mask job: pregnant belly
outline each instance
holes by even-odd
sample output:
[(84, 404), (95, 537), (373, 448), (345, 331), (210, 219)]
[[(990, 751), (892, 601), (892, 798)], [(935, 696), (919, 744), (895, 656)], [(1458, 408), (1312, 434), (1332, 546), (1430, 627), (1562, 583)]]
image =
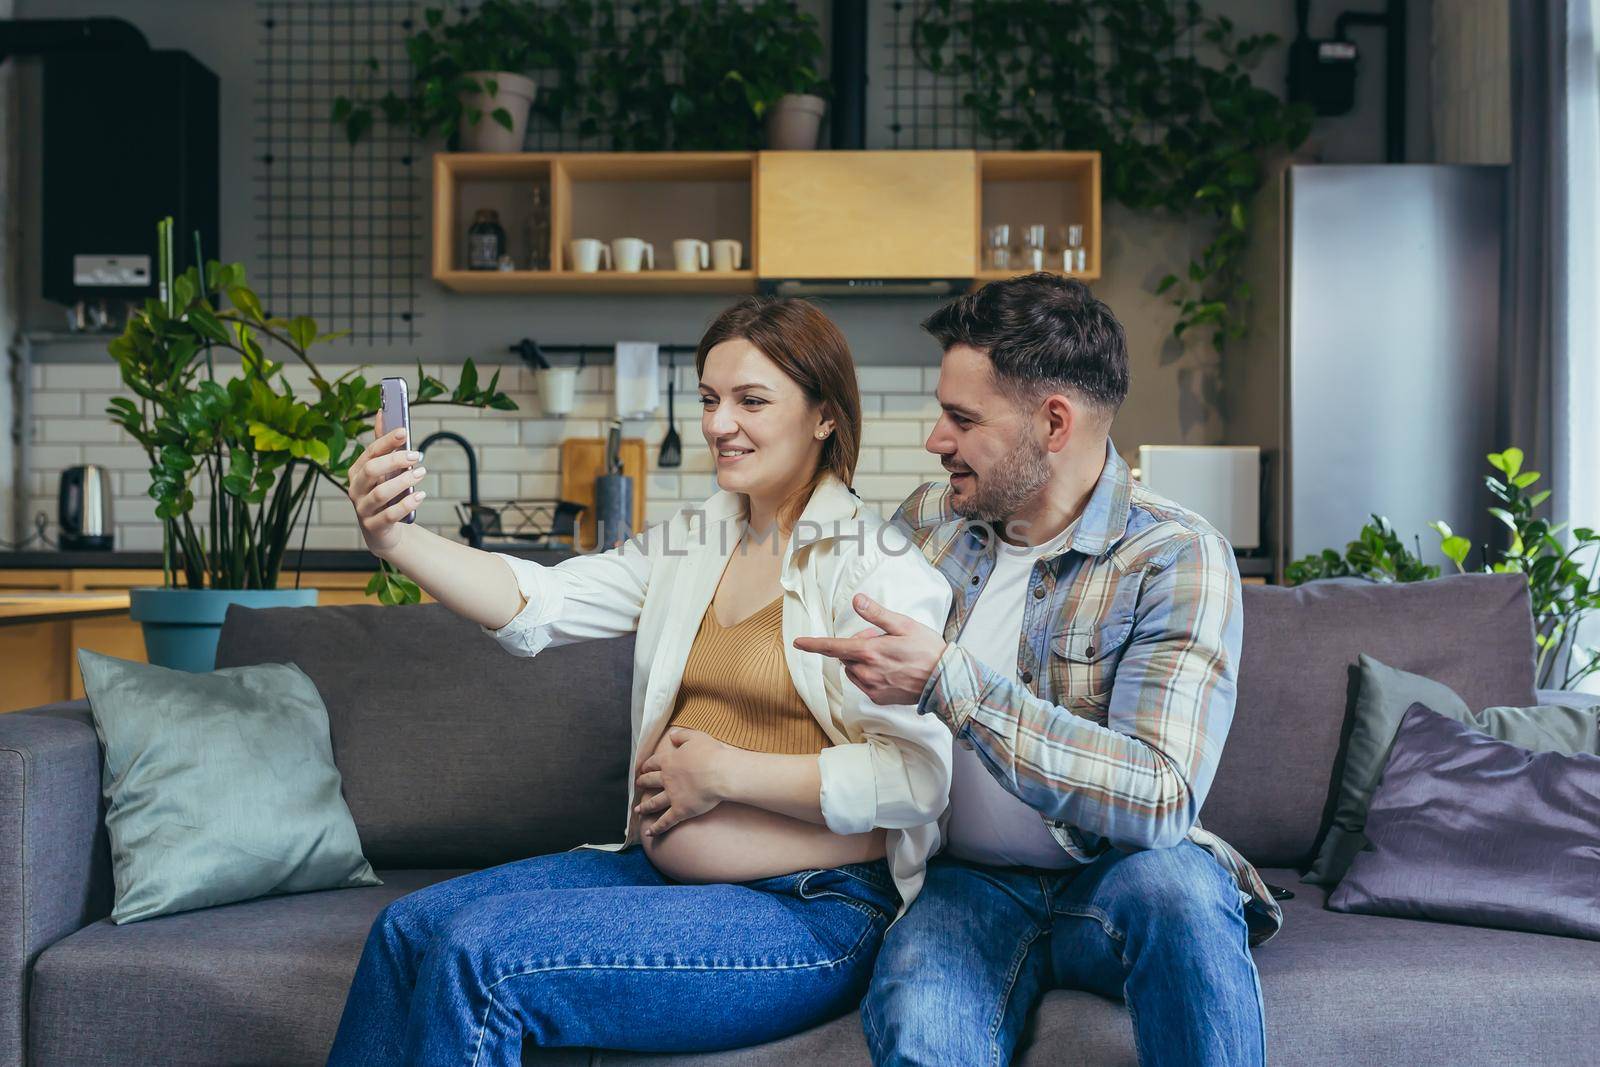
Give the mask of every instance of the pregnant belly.
[(813, 868), (828, 868), (883, 858), (885, 854), (885, 830), (877, 829), (854, 835), (837, 835), (824, 826), (743, 804), (724, 802), (705, 814), (687, 820), (660, 837), (643, 837), (642, 844), (647, 856), (660, 872), (678, 881), (702, 883), (751, 881)]

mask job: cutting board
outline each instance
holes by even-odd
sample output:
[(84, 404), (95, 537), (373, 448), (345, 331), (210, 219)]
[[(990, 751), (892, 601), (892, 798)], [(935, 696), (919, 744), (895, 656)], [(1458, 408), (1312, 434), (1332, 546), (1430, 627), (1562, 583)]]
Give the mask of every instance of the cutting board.
[[(584, 504), (585, 510), (580, 514), (577, 537), (578, 547), (585, 551), (593, 550), (597, 543), (597, 522), (594, 510), (595, 492), (594, 479), (604, 472), (605, 438), (567, 438), (561, 442), (560, 473), (560, 500)], [(624, 474), (633, 479), (631, 529), (636, 533), (644, 528), (647, 463), (646, 442), (640, 438), (625, 438), (621, 440), (620, 452)]]

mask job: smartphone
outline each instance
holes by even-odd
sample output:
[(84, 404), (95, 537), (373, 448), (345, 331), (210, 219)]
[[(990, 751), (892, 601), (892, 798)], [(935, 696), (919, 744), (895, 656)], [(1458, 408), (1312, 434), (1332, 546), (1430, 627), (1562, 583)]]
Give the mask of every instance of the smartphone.
[[(412, 439), (409, 417), (408, 390), (406, 379), (399, 377), (386, 377), (381, 380), (381, 410), (383, 433), (387, 434), (399, 426), (405, 426), (407, 433), (404, 449), (415, 449), (415, 443)], [(387, 504), (389, 505), (403, 500), (414, 490), (408, 487)], [(416, 512), (413, 508), (400, 521), (414, 524)]]

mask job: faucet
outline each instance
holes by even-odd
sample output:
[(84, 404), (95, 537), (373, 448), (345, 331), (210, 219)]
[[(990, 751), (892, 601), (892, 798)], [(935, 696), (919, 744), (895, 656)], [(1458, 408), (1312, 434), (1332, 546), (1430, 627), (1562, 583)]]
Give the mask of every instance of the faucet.
[(467, 522), (460, 527), (459, 532), (473, 548), (482, 548), (483, 538), (479, 497), (476, 457), (473, 449), (464, 437), (451, 431), (438, 431), (425, 437), (416, 448), (418, 452), (425, 453), (430, 444), (439, 439), (447, 439), (458, 443), (466, 453), (468, 465), (469, 493), (469, 517)]

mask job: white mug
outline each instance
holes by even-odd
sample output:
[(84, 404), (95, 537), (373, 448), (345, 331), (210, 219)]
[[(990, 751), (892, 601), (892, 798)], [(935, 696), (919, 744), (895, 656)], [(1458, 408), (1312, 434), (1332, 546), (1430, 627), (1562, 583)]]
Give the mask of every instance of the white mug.
[(625, 237), (614, 239), (611, 243), (612, 258), (617, 272), (639, 272), (641, 268), (641, 259), (651, 271), (655, 269), (653, 245), (638, 238)]
[(712, 242), (712, 252), (713, 270), (722, 272), (739, 270), (742, 262), (742, 246), (740, 241), (729, 239), (720, 239)]
[(575, 391), (578, 374), (578, 367), (557, 367), (541, 368), (538, 372), (539, 389), (542, 409), (548, 415), (564, 415), (572, 412), (575, 401)]
[(609, 269), (611, 265), (611, 250), (599, 239), (575, 239), (569, 242), (569, 249), (571, 260), (571, 269), (578, 272), (591, 273), (600, 270), (602, 262)]
[(707, 242), (697, 239), (680, 239), (673, 242), (673, 249), (676, 269), (681, 272), (695, 272), (709, 268), (710, 252)]

